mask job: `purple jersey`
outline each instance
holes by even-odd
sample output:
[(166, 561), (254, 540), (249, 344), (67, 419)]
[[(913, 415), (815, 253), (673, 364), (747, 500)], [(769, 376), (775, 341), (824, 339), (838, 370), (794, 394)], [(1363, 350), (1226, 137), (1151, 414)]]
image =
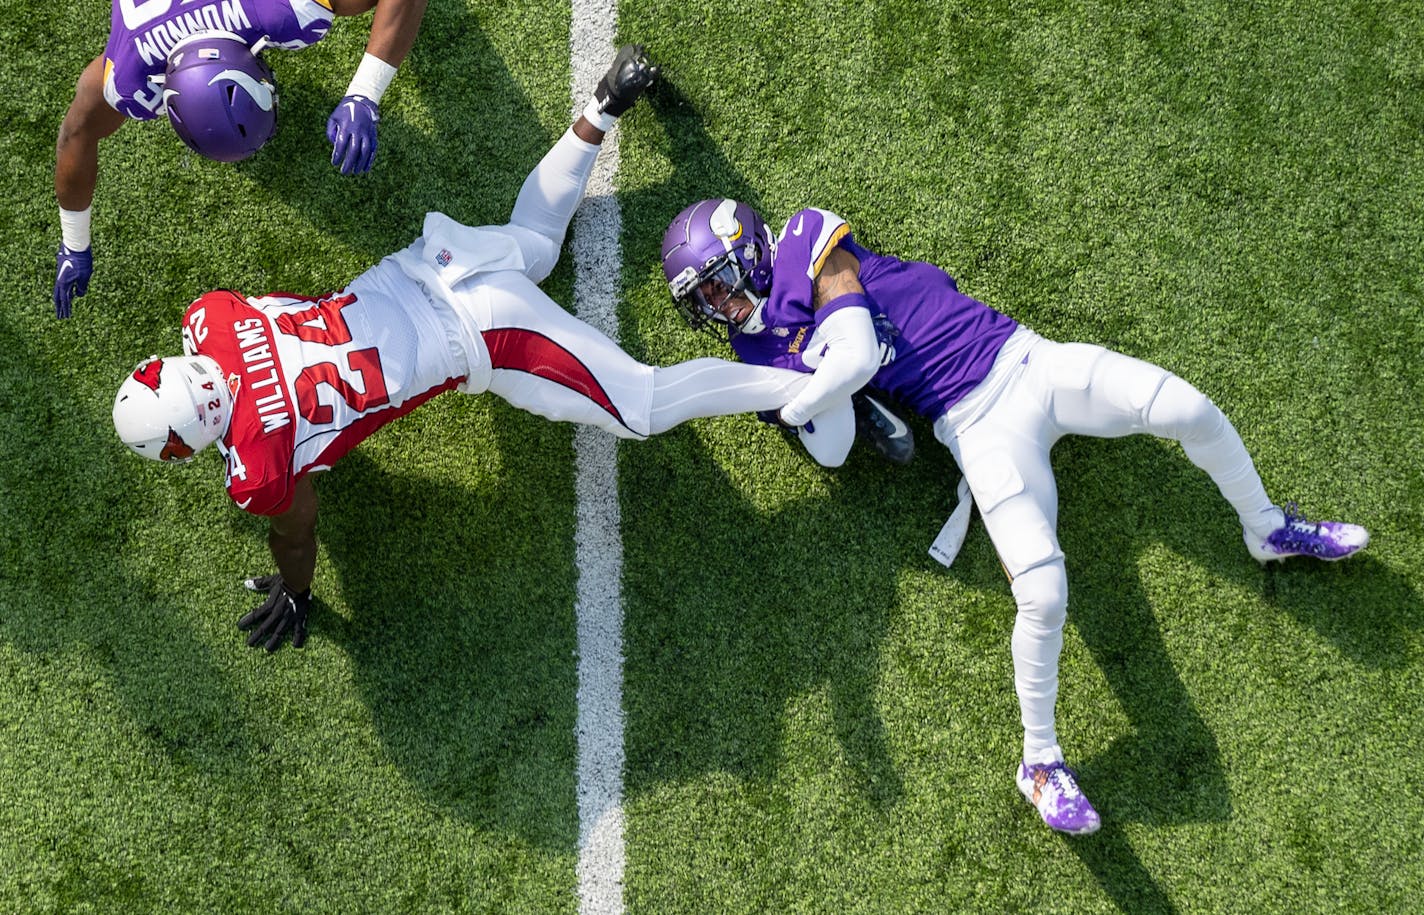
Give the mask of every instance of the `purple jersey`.
[(1017, 327), (1017, 322), (960, 292), (953, 279), (938, 266), (876, 254), (855, 243), (845, 222), (830, 212), (811, 208), (795, 213), (773, 249), (773, 285), (761, 315), (766, 328), (758, 333), (739, 333), (731, 344), (745, 362), (813, 372), (825, 351), (817, 339), (812, 284), (835, 246), (843, 247), (860, 261), (859, 278), (867, 296), (882, 349), (893, 347), (894, 358), (880, 368), (870, 383), (928, 419), (935, 420), (982, 381), (1003, 344)]
[(265, 37), (269, 46), (287, 49), (305, 48), (325, 36), (334, 17), (329, 0), (113, 0), (110, 37), (104, 53), (103, 95), (108, 103), (125, 116), (141, 120), (152, 119), (164, 113), (163, 86), (154, 79), (163, 75), (171, 48), (190, 34), (211, 31), (232, 32), (250, 46)]

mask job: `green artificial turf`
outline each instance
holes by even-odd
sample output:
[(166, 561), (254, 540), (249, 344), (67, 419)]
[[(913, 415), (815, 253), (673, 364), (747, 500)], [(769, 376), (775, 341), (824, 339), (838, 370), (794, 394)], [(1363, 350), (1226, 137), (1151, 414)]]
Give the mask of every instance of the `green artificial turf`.
[[(1046, 831), (1012, 784), (1021, 739), (1008, 644), (1015, 608), (991, 545), (977, 520), (952, 570), (925, 552), (952, 506), (957, 469), (921, 419), (915, 463), (895, 469), (860, 447), (841, 470), (819, 469), (776, 430), (744, 416), (702, 421), (618, 451), (624, 556), (626, 899), (628, 912), (1413, 911), (1424, 885), (1424, 726), (1424, 431), (1420, 251), (1424, 249), (1424, 20), (1418, 4), (1316, 2), (723, 4), (621, 3), (619, 37), (645, 42), (664, 66), (665, 85), (622, 124), (623, 345), (649, 363), (726, 353), (679, 323), (656, 261), (663, 228), (687, 202), (720, 194), (749, 200), (776, 224), (804, 205), (838, 212), (868, 247), (944, 265), (967, 291), (1054, 339), (1094, 341), (1173, 369), (1212, 397), (1236, 423), (1272, 496), (1371, 528), (1369, 550), (1340, 566), (1296, 560), (1263, 570), (1245, 554), (1234, 514), (1175, 444), (1067, 439), (1054, 452), (1071, 595), (1061, 673), (1059, 737), (1106, 824), (1099, 835), (1071, 841)], [(128, 125), (104, 144), (94, 214), (95, 282), (65, 323), (48, 302), (59, 232), (51, 186), (55, 135), (80, 69), (103, 48), (108, 5), (11, 0), (0, 9), (0, 161), (10, 178), (0, 240), (0, 911), (571, 911), (577, 908), (573, 433), (484, 397), (445, 396), (379, 433), (325, 476), (311, 641), (271, 656), (246, 649), (233, 623), (252, 603), (240, 580), (270, 570), (262, 522), (231, 507), (215, 453), (176, 469), (139, 461), (114, 439), (108, 412), (123, 374), (148, 353), (176, 352), (183, 308), (207, 288), (326, 293), (413, 238), (430, 208), (472, 223), (502, 222), (527, 171), (567, 124), (570, 14), (565, 4), (432, 0), (420, 38), (382, 105), (381, 147), (371, 176), (343, 179), (329, 165), (323, 125), (358, 59), (370, 19), (342, 20), (317, 48), (270, 56), (282, 91), (281, 129), (269, 148), (234, 168), (193, 157), (164, 124)], [(546, 287), (568, 304), (574, 271), (565, 262)]]

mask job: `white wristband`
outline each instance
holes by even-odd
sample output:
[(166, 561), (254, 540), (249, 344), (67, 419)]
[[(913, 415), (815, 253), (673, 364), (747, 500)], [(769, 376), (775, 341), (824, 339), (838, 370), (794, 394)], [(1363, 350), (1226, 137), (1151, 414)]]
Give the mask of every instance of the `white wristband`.
[(72, 251), (78, 251), (88, 249), (91, 245), (91, 206), (79, 211), (72, 211), (59, 207), (63, 244)]
[(599, 110), (598, 101), (595, 97), (589, 101), (582, 112), (582, 116), (600, 131), (607, 133), (617, 123), (618, 117)]
[(378, 104), (398, 69), (369, 53), (364, 53), (362, 60), (346, 92), (347, 96), (362, 96)]

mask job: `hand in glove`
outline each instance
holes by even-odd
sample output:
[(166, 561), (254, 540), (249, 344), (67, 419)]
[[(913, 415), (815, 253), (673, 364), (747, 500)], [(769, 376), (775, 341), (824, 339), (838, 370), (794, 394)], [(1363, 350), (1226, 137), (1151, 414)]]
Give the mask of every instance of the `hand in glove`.
[(63, 319), (70, 318), (73, 299), (86, 294), (93, 271), (92, 247), (75, 251), (62, 244), (56, 256), (56, 276), (53, 293), (56, 317)]
[(377, 125), (379, 121), (379, 111), (377, 103), (370, 99), (359, 95), (344, 96), (329, 118), (327, 126), (327, 137), (333, 145), (331, 165), (339, 167), (341, 174), (361, 174), (369, 171), (373, 163), (377, 145)]
[(250, 631), (247, 640), (248, 647), (255, 647), (261, 642), (269, 653), (279, 648), (283, 637), (290, 634), (292, 646), (299, 649), (304, 645), (307, 635), (307, 620), (312, 600), (310, 588), (303, 592), (295, 592), (287, 586), (279, 574), (244, 580), (245, 587), (251, 591), (268, 593), (266, 600), (243, 616), (237, 623), (239, 630)]

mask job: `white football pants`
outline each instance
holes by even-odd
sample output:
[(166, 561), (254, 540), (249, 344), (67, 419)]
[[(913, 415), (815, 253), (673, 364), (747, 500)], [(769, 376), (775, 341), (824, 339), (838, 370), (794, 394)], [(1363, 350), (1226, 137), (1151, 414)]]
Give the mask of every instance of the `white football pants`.
[(1006, 343), (985, 380), (935, 424), (936, 437), (952, 450), (1010, 580), (1018, 610), (1011, 645), (1024, 733), (1024, 758), (1057, 745), (1055, 709), (1068, 588), (1063, 557), (1057, 535), (1057, 489), (1049, 458), (1051, 447), (1066, 434), (1114, 437), (1145, 433), (1180, 442), (1190, 460), (1210, 476), (1247, 529), (1263, 537), (1281, 524), (1282, 513), (1270, 501), (1240, 437), (1223, 413), (1195, 387), (1160, 367), (1094, 345), (1053, 342), (1021, 327)]
[(474, 364), (488, 356), (489, 390), (516, 406), (549, 419), (595, 425), (621, 437), (642, 439), (693, 418), (780, 408), (809, 382), (809, 374), (704, 358), (664, 368), (648, 366), (632, 358), (604, 334), (564, 310), (536, 285), (552, 271), (572, 216), (581, 200), (600, 148), (577, 138), (568, 129), (523, 182), (509, 224), (494, 230), (516, 241), (524, 268), (475, 273), (448, 290), (437, 287), (429, 291), (453, 307), (465, 325), (467, 354)]

